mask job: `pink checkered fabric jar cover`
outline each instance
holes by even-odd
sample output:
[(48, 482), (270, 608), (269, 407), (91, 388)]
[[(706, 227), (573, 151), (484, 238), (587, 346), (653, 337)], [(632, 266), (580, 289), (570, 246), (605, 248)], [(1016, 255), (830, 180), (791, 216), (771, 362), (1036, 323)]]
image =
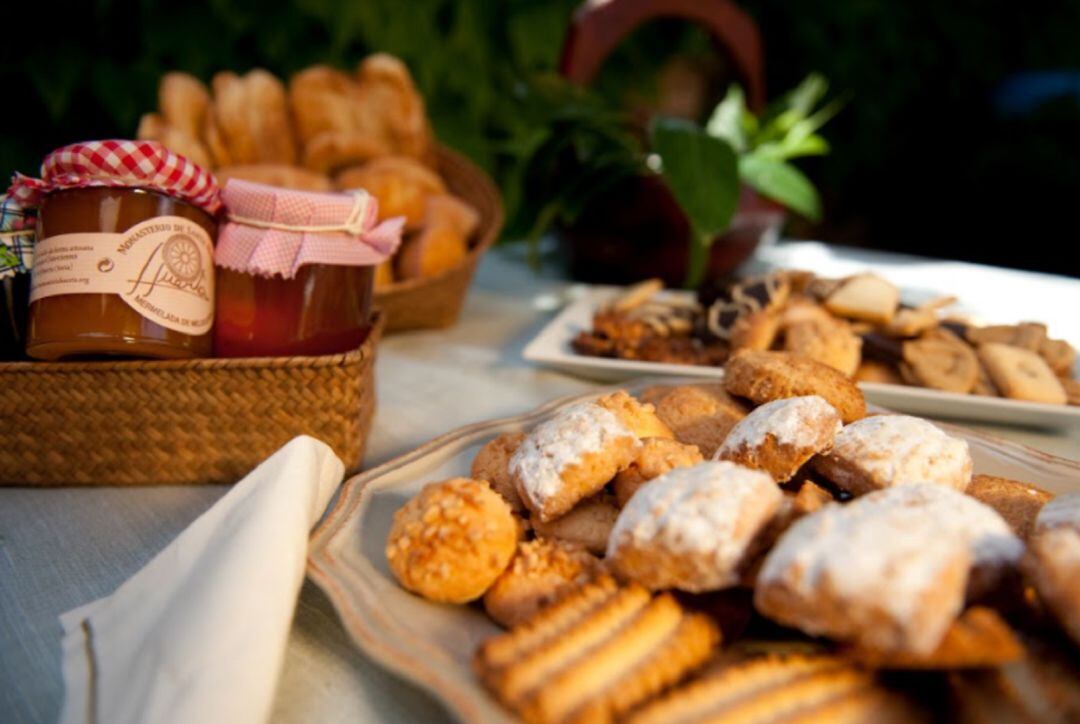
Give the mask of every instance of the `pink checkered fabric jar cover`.
[(373, 266), (387, 260), (400, 244), (405, 218), (397, 217), (378, 222), (378, 204), (374, 197), (362, 190), (348, 193), (326, 193), (299, 191), (239, 180), (229, 180), (224, 188), (223, 196), (228, 221), (220, 227), (214, 261), (220, 267), (249, 274), (293, 278), (300, 267), (309, 264), (348, 266)]
[(77, 143), (62, 147), (50, 153), (42, 163), (40, 180), (17, 173), (8, 192), (23, 208), (38, 208), (43, 195), (56, 190), (86, 187), (118, 187), (150, 189), (181, 199), (215, 215), (221, 207), (220, 189), (211, 173), (155, 141), (102, 140)]

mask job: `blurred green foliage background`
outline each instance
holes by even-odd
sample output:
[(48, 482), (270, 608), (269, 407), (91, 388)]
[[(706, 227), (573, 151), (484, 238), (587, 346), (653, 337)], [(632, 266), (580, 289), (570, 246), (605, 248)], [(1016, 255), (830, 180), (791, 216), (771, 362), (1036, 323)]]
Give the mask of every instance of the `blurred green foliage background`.
[[(1080, 117), (1075, 99), (1066, 96), (1020, 116), (1003, 115), (994, 104), (996, 90), (1013, 72), (1080, 68), (1080, 3), (1064, 0), (956, 0), (946, 3), (875, 0), (748, 0), (741, 4), (757, 19), (765, 40), (768, 88), (777, 92), (791, 87), (811, 71), (820, 71), (851, 100), (827, 130), (834, 152), (806, 167), (825, 193), (826, 215), (822, 226), (795, 228), (796, 233), (861, 244), (1076, 273), (1050, 254), (1074, 228), (1067, 213), (1080, 186)], [(67, 0), (26, 7), (4, 45), (0, 75), (8, 102), (0, 138), (0, 172), (34, 171), (43, 153), (63, 143), (85, 138), (132, 135), (140, 114), (154, 107), (157, 79), (165, 70), (182, 69), (208, 80), (215, 71), (260, 66), (284, 76), (314, 62), (325, 62), (348, 68), (373, 49), (391, 52), (406, 60), (425, 96), (439, 138), (499, 174), (500, 146), (525, 119), (516, 118), (510, 92), (521, 75), (554, 68), (575, 0), (284, 0), (280, 2)], [(667, 33), (633, 41), (604, 73), (604, 87), (613, 87), (657, 62), (655, 47), (666, 42), (700, 50), (694, 36)]]

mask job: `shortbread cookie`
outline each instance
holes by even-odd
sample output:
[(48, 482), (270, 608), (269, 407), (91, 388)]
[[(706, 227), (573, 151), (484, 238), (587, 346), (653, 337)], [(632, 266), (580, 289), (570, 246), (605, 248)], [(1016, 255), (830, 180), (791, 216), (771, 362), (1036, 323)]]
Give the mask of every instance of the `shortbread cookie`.
[(938, 427), (920, 418), (892, 414), (872, 416), (846, 426), (837, 434), (831, 452), (813, 459), (813, 466), (819, 473), (842, 489), (856, 495), (903, 484), (931, 482), (964, 491), (970, 480), (973, 466), (967, 441), (947, 435)]
[(1063, 527), (1080, 532), (1080, 492), (1072, 492), (1056, 496), (1051, 500), (1045, 503), (1039, 512), (1035, 524), (1035, 533), (1040, 533)]
[(613, 528), (619, 512), (611, 496), (605, 493), (601, 493), (580, 502), (566, 514), (549, 521), (542, 521), (535, 513), (529, 520), (537, 536), (547, 537), (584, 546), (589, 551), (600, 555), (604, 554), (609, 536)]
[(1053, 498), (1052, 494), (1032, 484), (989, 475), (978, 474), (974, 476), (964, 492), (992, 508), (1002, 516), (1019, 538), (1026, 541), (1034, 530), (1036, 518), (1045, 504)]
[(867, 273), (851, 277), (843, 282), (824, 302), (827, 309), (838, 316), (865, 321), (880, 325), (886, 325), (890, 323), (897, 309), (899, 302), (899, 291), (897, 287), (886, 280), (873, 274)]
[(850, 325), (839, 319), (827, 319), (829, 320), (803, 321), (785, 327), (784, 349), (791, 353), (809, 358), (827, 365), (848, 376), (854, 375), (860, 365), (862, 339), (853, 333)]
[(640, 709), (628, 721), (632, 724), (664, 724), (698, 722), (795, 722), (905, 724), (930, 720), (929, 716), (903, 697), (880, 684), (875, 674), (839, 657), (820, 654), (792, 654), (759, 656), (729, 664), (670, 692)]
[(947, 330), (935, 328), (917, 339), (903, 342), (903, 363), (914, 384), (945, 391), (960, 393), (970, 393), (979, 379), (980, 364), (975, 351), (965, 342)]
[(523, 503), (543, 522), (551, 521), (569, 511), (576, 503), (600, 490), (616, 473), (629, 465), (636, 456), (641, 444), (637, 436), (619, 415), (597, 402), (585, 402), (566, 408), (528, 434), (510, 459), (510, 469), (514, 484)]
[(705, 458), (711, 457), (726, 437), (732, 427), (747, 414), (747, 406), (731, 397), (719, 383), (658, 388), (648, 400), (655, 404), (656, 414), (672, 431), (676, 440), (682, 443), (696, 446)]
[(881, 361), (863, 359), (854, 375), (854, 379), (859, 382), (865, 382), (900, 385), (904, 384), (904, 380), (902, 379), (895, 366)]
[(608, 562), (618, 574), (654, 590), (674, 588), (690, 592), (715, 590), (735, 585), (739, 579), (739, 566), (757, 534), (765, 527), (780, 506), (783, 496), (769, 475), (728, 462), (705, 462), (692, 467), (676, 468), (642, 488), (621, 511), (610, 537), (607, 552)]
[(728, 338), (732, 349), (766, 350), (771, 347), (780, 330), (780, 322), (778, 314), (770, 309), (740, 314), (733, 323), (730, 329)]
[(1080, 405), (1080, 380), (1065, 378), (1060, 378), (1059, 380), (1067, 396), (1067, 404), (1075, 406)]
[(1054, 373), (1060, 377), (1071, 377), (1077, 356), (1076, 350), (1065, 340), (1047, 339), (1042, 342), (1038, 351)]
[(819, 395), (781, 399), (761, 405), (735, 426), (716, 453), (715, 459), (731, 461), (753, 469), (762, 470), (770, 474), (776, 482), (786, 482), (813, 456), (831, 448), (835, 437), (842, 427), (840, 414)]
[(1038, 353), (1025, 349), (997, 343), (987, 343), (979, 346), (978, 355), (995, 385), (1006, 398), (1053, 404), (1067, 404), (1066, 392), (1051, 369)]
[(606, 575), (568, 595), (509, 632), (486, 641), (477, 652), (474, 665), (479, 677), (504, 705), (529, 722), (606, 721), (619, 717), (700, 666), (711, 654), (721, 635), (715, 624), (705, 615), (688, 613), (668, 594), (653, 597), (641, 586), (619, 587)]
[(1043, 601), (1075, 643), (1080, 645), (1080, 531), (1075, 527), (1060, 526), (1037, 532), (1030, 541), (1030, 553), (1026, 569)]
[(875, 649), (927, 653), (936, 647), (962, 607), (971, 559), (970, 547), (958, 532), (941, 528), (922, 508), (890, 503), (879, 496), (858, 499), (845, 505), (832, 504), (793, 523), (767, 556), (756, 580), (755, 607), (765, 616), (813, 635), (821, 635)]
[(884, 652), (852, 647), (845, 649), (844, 653), (860, 662), (877, 669), (934, 670), (985, 668), (997, 667), (1021, 659), (1025, 650), (1007, 623), (992, 609), (984, 607), (973, 607), (964, 611), (947, 631), (938, 647), (928, 654), (914, 654), (903, 652)]
[(515, 487), (509, 467), (510, 460), (525, 437), (525, 433), (503, 433), (481, 447), (472, 463), (470, 476), (474, 479), (483, 480), (489, 483), (493, 489), (503, 497), (516, 514), (526, 510)]
[(506, 502), (484, 482), (465, 478), (455, 478), (443, 482), (429, 484), (395, 513), (386, 544), (386, 554), (391, 570), (404, 588), (437, 602), (463, 603), (480, 597), (507, 567), (517, 547), (519, 528)]
[(839, 412), (844, 422), (848, 423), (864, 417), (866, 409), (862, 393), (850, 379), (833, 368), (815, 361), (786, 353), (743, 350), (734, 354), (725, 365), (724, 388), (731, 394), (747, 398), (758, 404), (784, 398), (814, 395), (820, 395)]
[(485, 610), (492, 619), (507, 628), (516, 626), (576, 588), (601, 574), (603, 567), (599, 560), (579, 545), (548, 539), (538, 539), (519, 543), (517, 552), (507, 568), (487, 591), (483, 598)]
[(640, 487), (675, 468), (691, 466), (703, 461), (703, 457), (699, 449), (694, 445), (687, 445), (672, 439), (662, 438), (647, 438), (642, 441), (642, 446), (637, 456), (630, 466), (616, 475), (612, 483), (618, 508), (622, 508)]

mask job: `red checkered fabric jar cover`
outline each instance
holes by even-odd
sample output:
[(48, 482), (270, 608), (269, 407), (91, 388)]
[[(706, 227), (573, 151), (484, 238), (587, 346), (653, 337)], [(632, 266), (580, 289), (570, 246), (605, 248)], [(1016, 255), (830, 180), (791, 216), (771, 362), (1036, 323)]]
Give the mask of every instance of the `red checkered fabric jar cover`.
[(362, 190), (346, 193), (322, 193), (293, 190), (233, 179), (227, 182), (223, 192), (223, 200), (228, 213), (227, 222), (220, 227), (214, 260), (218, 266), (249, 274), (293, 278), (300, 267), (310, 264), (346, 266), (372, 266), (383, 262), (391, 256), (400, 244), (405, 218), (396, 217), (378, 222), (378, 203), (374, 197)]
[(102, 140), (72, 144), (53, 151), (43, 160), (40, 180), (15, 173), (9, 193), (24, 207), (37, 208), (43, 195), (57, 190), (86, 187), (112, 187), (145, 188), (175, 197), (199, 207), (213, 215), (222, 207), (220, 189), (211, 173), (154, 141)]

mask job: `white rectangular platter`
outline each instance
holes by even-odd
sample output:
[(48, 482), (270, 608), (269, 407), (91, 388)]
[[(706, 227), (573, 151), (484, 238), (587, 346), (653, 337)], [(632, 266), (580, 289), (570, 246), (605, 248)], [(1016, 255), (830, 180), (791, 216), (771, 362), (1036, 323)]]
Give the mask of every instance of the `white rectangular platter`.
[[(723, 368), (626, 360), (585, 356), (574, 351), (570, 343), (578, 333), (591, 328), (593, 315), (598, 306), (619, 293), (619, 287), (594, 286), (581, 288), (583, 292), (558, 313), (525, 348), (523, 355), (529, 361), (575, 375), (607, 382), (615, 382), (645, 375), (685, 375), (723, 378)], [(1051, 428), (1080, 427), (1080, 407), (1034, 403), (993, 397), (952, 393), (919, 387), (873, 383), (859, 383), (868, 400), (895, 410), (929, 417), (1001, 423)], [(668, 291), (663, 294), (687, 296), (686, 292)]]

